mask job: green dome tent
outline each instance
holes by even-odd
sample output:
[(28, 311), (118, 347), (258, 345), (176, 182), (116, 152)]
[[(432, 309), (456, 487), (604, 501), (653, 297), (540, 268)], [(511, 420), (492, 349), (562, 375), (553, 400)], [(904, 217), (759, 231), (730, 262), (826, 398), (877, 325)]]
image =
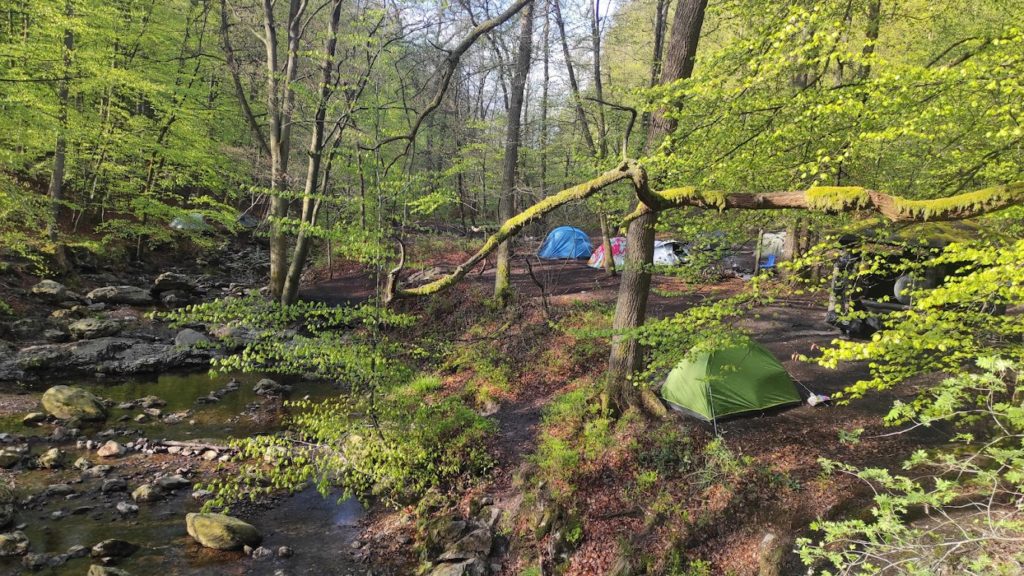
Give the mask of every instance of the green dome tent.
[(661, 390), (661, 397), (675, 407), (706, 421), (710, 421), (727, 416), (792, 404), (798, 404), (802, 401), (794, 383), (784, 368), (772, 354), (756, 342), (750, 341), (746, 344), (697, 354), (694, 358), (681, 361), (669, 374)]

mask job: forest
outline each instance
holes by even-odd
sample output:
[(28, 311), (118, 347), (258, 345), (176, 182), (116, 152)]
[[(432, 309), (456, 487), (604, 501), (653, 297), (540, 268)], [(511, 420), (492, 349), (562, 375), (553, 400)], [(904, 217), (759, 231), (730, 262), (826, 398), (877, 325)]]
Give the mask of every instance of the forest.
[(0, 573), (122, 575), (714, 576), (1024, 574), (1024, 342), (1024, 0), (426, 0), (0, 0)]

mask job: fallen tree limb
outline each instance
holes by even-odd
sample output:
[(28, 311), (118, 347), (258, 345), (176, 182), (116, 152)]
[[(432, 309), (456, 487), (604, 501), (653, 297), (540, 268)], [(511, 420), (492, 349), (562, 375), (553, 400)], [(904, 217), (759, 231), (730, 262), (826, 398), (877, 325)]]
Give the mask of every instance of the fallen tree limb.
[(625, 162), (591, 180), (559, 192), (542, 200), (509, 219), (499, 227), (498, 231), (491, 235), (476, 253), (460, 265), (451, 273), (427, 284), (413, 288), (398, 288), (397, 276), (401, 271), (401, 267), (396, 267), (390, 271), (384, 298), (385, 306), (396, 298), (434, 294), (450, 287), (462, 279), (474, 266), (485, 258), (503, 242), (514, 236), (530, 222), (568, 203), (584, 199), (609, 186), (626, 179), (634, 178), (639, 168), (635, 162)]
[(504, 222), (485, 242), (478, 251), (449, 274), (427, 284), (412, 288), (400, 288), (398, 280), (404, 258), (390, 271), (383, 299), (385, 306), (397, 298), (435, 294), (456, 284), (477, 264), (483, 260), (503, 242), (514, 236), (531, 221), (571, 202), (585, 199), (620, 181), (630, 180), (639, 202), (636, 209), (624, 217), (621, 226), (646, 213), (682, 207), (724, 210), (802, 209), (833, 214), (854, 211), (873, 211), (894, 222), (917, 222), (959, 220), (974, 217), (1024, 203), (1024, 181), (996, 186), (943, 198), (924, 200), (911, 200), (860, 187), (813, 187), (803, 191), (728, 194), (710, 190), (704, 191), (691, 187), (677, 187), (658, 192), (650, 189), (645, 169), (638, 161), (627, 159), (618, 166), (593, 179), (562, 191), (543, 199)]

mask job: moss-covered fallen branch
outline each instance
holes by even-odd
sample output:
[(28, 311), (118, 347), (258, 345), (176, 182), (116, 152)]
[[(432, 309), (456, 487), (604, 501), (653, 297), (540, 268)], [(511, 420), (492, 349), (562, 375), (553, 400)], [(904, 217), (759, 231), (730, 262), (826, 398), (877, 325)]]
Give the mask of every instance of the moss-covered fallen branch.
[(518, 234), (529, 222), (571, 202), (582, 200), (619, 181), (630, 180), (638, 200), (637, 207), (619, 223), (623, 225), (648, 212), (684, 207), (724, 210), (800, 209), (829, 213), (838, 213), (857, 210), (873, 211), (894, 222), (936, 221), (965, 219), (1024, 203), (1024, 182), (995, 186), (949, 197), (926, 200), (911, 200), (859, 187), (817, 186), (806, 190), (763, 193), (726, 193), (689, 187), (678, 187), (655, 192), (649, 188), (646, 171), (638, 161), (626, 160), (618, 166), (593, 179), (547, 197), (504, 222), (497, 231), (488, 238), (478, 251), (449, 274), (427, 284), (412, 288), (398, 288), (398, 276), (402, 270), (401, 264), (391, 271), (384, 300), (386, 304), (397, 298), (435, 294), (459, 282), (473, 267), (484, 259), (503, 242)]

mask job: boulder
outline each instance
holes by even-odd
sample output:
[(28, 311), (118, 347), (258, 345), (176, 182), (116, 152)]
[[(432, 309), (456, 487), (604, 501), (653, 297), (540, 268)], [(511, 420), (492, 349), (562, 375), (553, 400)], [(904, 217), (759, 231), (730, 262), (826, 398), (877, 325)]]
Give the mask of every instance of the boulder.
[(116, 505), (116, 509), (120, 514), (125, 516), (135, 514), (139, 512), (139, 507), (132, 503), (126, 501), (122, 501)]
[(149, 395), (144, 397), (137, 400), (138, 406), (144, 409), (152, 408), (161, 407), (166, 405), (166, 401), (159, 397), (154, 395)]
[(30, 412), (23, 417), (22, 420), (23, 425), (28, 426), (34, 426), (38, 425), (42, 423), (46, 420), (46, 414), (41, 412)]
[(125, 479), (118, 477), (114, 477), (104, 480), (101, 486), (101, 492), (105, 494), (115, 492), (122, 492), (127, 490), (128, 485)]
[(70, 323), (68, 329), (75, 339), (92, 339), (116, 335), (122, 329), (122, 325), (118, 322), (110, 319), (90, 318), (84, 318)]
[(122, 456), (126, 453), (127, 449), (122, 445), (116, 441), (110, 440), (101, 446), (97, 451), (97, 455), (105, 458)]
[(483, 576), (489, 572), (487, 565), (482, 559), (472, 559), (454, 563), (443, 563), (435, 566), (428, 576)]
[(51, 448), (39, 456), (37, 460), (37, 466), (42, 469), (52, 469), (59, 468), (63, 465), (65, 458), (65, 453), (58, 448)]
[(108, 304), (145, 305), (153, 304), (153, 299), (149, 290), (133, 286), (123, 286), (108, 286), (95, 289), (88, 293), (86, 297), (91, 301)]
[(191, 487), (191, 482), (180, 475), (172, 475), (159, 478), (156, 482), (159, 487), (164, 490), (172, 490)]
[(85, 421), (104, 420), (107, 415), (106, 409), (98, 397), (78, 387), (59, 385), (49, 388), (43, 395), (41, 401), (43, 407), (47, 412), (60, 419), (70, 419), (75, 418)]
[(154, 295), (170, 291), (193, 292), (196, 290), (196, 284), (185, 275), (171, 272), (166, 272), (161, 274), (154, 280), (154, 284), (151, 291)]
[(253, 389), (257, 395), (274, 396), (280, 396), (285, 394), (291, 392), (292, 388), (290, 385), (280, 384), (273, 380), (265, 378), (257, 382)]
[(130, 556), (138, 550), (139, 546), (128, 541), (116, 539), (108, 539), (94, 545), (91, 550), (91, 556), (94, 558), (122, 558)]
[(180, 347), (189, 348), (201, 343), (210, 342), (210, 338), (200, 332), (189, 328), (185, 328), (178, 333), (175, 337), (175, 345)]
[(22, 453), (10, 448), (5, 448), (0, 451), (0, 468), (11, 468), (21, 461), (22, 457)]
[(171, 290), (161, 293), (159, 296), (161, 303), (168, 307), (174, 307), (186, 304), (191, 300), (189, 293), (179, 290)]
[(489, 528), (479, 528), (469, 533), (456, 542), (443, 553), (437, 560), (443, 561), (464, 560), (476, 558), (486, 558), (490, 553), (493, 542), (493, 537)]
[[(22, 566), (32, 572), (39, 571), (52, 562), (54, 566), (58, 566), (64, 563), (60, 558), (43, 553), (27, 553), (22, 559)], [(66, 558), (62, 559), (66, 561)]]
[(70, 300), (77, 299), (77, 296), (72, 293), (61, 283), (51, 280), (42, 280), (31, 288), (31, 293), (38, 298), (46, 302), (54, 304)]
[(258, 546), (262, 539), (255, 527), (234, 517), (216, 513), (191, 513), (186, 515), (186, 525), (188, 534), (205, 547), (223, 550), (234, 550), (239, 549), (246, 545), (253, 546)]
[(131, 574), (124, 570), (112, 567), (99, 565), (91, 565), (87, 573), (87, 576), (131, 576)]
[(136, 488), (131, 495), (133, 500), (138, 503), (141, 502), (153, 502), (163, 498), (163, 493), (157, 488), (150, 484), (143, 484)]
[(5, 557), (21, 555), (27, 553), (29, 547), (29, 543), (28, 539), (22, 531), (15, 531), (8, 533), (0, 534), (0, 557)]

